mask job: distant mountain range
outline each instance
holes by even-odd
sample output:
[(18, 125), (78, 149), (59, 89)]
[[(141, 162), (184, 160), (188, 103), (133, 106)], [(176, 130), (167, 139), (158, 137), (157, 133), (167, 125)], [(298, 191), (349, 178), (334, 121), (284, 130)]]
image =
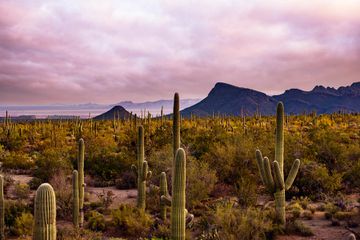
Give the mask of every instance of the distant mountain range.
[(274, 115), (276, 108), (277, 101), (282, 101), (285, 106), (285, 112), (293, 114), (298, 114), (315, 111), (320, 114), (325, 113), (331, 113), (339, 111), (354, 112), (360, 112), (360, 82), (353, 83), (351, 86), (345, 86), (337, 89), (328, 87), (316, 86), (312, 91), (305, 91), (298, 89), (293, 89), (287, 90), (282, 94), (273, 96), (269, 96), (264, 93), (251, 89), (238, 87), (225, 83), (218, 82), (210, 92), (207, 97), (196, 104), (181, 111), (183, 116), (189, 116), (192, 114), (200, 116), (208, 116), (213, 114), (238, 115), (242, 112), (247, 115), (252, 115), (257, 111), (264, 115)]

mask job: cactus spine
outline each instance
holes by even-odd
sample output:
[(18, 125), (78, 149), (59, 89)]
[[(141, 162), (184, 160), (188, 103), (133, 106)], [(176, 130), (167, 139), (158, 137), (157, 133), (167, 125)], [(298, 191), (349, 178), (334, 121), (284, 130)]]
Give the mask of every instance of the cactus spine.
[[(163, 196), (169, 196), (167, 182), (166, 173), (164, 172), (162, 172), (160, 178), (160, 197)], [(166, 212), (167, 205), (162, 201), (160, 201), (160, 218), (165, 221), (166, 219)]]
[(181, 148), (177, 150), (175, 160), (175, 171), (174, 180), (172, 201), (171, 208), (171, 233), (172, 239), (177, 240), (181, 240), (185, 239), (185, 229), (186, 221), (185, 217), (187, 212), (185, 208), (185, 204), (186, 198), (185, 200), (186, 177), (186, 158), (185, 151)]
[(72, 186), (73, 204), (73, 224), (76, 228), (79, 227), (79, 196), (78, 171), (76, 170), (73, 171), (72, 180)]
[(78, 161), (78, 176), (79, 196), (79, 210), (80, 214), (79, 219), (79, 226), (81, 227), (83, 226), (84, 216), (83, 206), (84, 202), (84, 191), (85, 187), (84, 178), (84, 160), (85, 146), (84, 141), (81, 137), (79, 140)]
[(33, 240), (56, 240), (56, 200), (55, 193), (51, 185), (46, 183), (40, 185), (36, 192), (34, 211), (35, 221), (34, 227)]
[(138, 128), (137, 149), (137, 166), (133, 165), (132, 166), (133, 171), (134, 171), (137, 176), (138, 191), (137, 202), (137, 206), (140, 210), (141, 209), (145, 210), (146, 206), (146, 181), (151, 178), (152, 172), (148, 170), (148, 165), (147, 161), (144, 161), (144, 130), (143, 126), (139, 126)]
[(285, 210), (285, 191), (289, 189), (293, 182), (296, 177), (300, 164), (300, 160), (296, 159), (293, 164), (286, 181), (284, 181), (284, 172), (283, 168), (284, 162), (284, 130), (283, 126), (284, 122), (284, 107), (282, 102), (279, 102), (277, 106), (276, 123), (276, 137), (275, 156), (275, 160), (270, 164), (269, 158), (265, 157), (263, 158), (260, 150), (256, 149), (256, 155), (258, 167), (260, 172), (261, 178), (263, 182), (266, 186), (268, 190), (274, 194), (275, 200), (275, 205), (276, 217), (278, 221), (281, 225), (286, 225)]
[(4, 230), (5, 226), (5, 218), (4, 220), (5, 215), (4, 212), (5, 214), (4, 194), (3, 190), (4, 182), (3, 176), (0, 175), (0, 240), (4, 240), (5, 238)]

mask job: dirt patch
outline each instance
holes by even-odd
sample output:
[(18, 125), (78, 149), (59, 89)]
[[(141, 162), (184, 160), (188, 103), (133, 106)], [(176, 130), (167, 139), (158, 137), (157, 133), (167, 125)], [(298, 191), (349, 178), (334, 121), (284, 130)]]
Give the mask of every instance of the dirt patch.
[(116, 208), (121, 204), (133, 204), (135, 205), (137, 193), (137, 189), (121, 190), (117, 189), (114, 187), (104, 187), (100, 188), (92, 187), (86, 187), (86, 191), (89, 195), (88, 196), (90, 202), (95, 202), (99, 200), (98, 195), (102, 193), (103, 193), (104, 190), (106, 194), (107, 191), (112, 191), (112, 194), (113, 192), (115, 198), (113, 202), (110, 207), (111, 208)]
[[(301, 220), (305, 225), (310, 227), (314, 234), (314, 236), (308, 237), (297, 236), (293, 235), (287, 236), (281, 236), (277, 237), (277, 240), (347, 240), (347, 238), (350, 233), (344, 226), (333, 226), (331, 225), (331, 221), (325, 219), (324, 214), (324, 212), (315, 212), (312, 220)], [(354, 229), (355, 231), (359, 231), (359, 229)]]

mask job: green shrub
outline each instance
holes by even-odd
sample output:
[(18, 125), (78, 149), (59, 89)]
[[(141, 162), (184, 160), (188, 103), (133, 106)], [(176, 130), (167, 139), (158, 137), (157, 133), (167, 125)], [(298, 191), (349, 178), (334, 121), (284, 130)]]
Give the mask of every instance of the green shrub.
[(218, 229), (218, 232), (220, 239), (237, 240), (241, 235), (241, 239), (248, 240), (266, 239), (270, 239), (274, 233), (273, 228), (272, 221), (268, 217), (266, 212), (251, 208), (245, 209), (233, 208), (231, 204), (226, 204), (228, 205), (218, 207), (214, 215), (216, 228)]
[(210, 193), (211, 193), (217, 180), (216, 173), (215, 171), (211, 169), (207, 163), (198, 161), (193, 158), (189, 157), (188, 159), (187, 172), (187, 190), (186, 195), (187, 201), (187, 205), (190, 209), (201, 201), (208, 198)]
[(106, 228), (106, 224), (104, 216), (100, 213), (96, 211), (90, 211), (87, 215), (87, 228), (93, 231), (104, 231)]
[(30, 188), (28, 184), (16, 183), (14, 187), (14, 191), (13, 193), (16, 198), (19, 199), (23, 200), (28, 198), (30, 193)]
[(292, 222), (288, 222), (286, 226), (286, 232), (292, 234), (296, 234), (302, 236), (313, 236), (314, 234), (311, 229), (310, 227), (306, 226), (303, 222), (299, 220), (296, 220)]
[(336, 212), (333, 216), (335, 218), (341, 221), (346, 220), (350, 220), (352, 218), (354, 214), (351, 212), (347, 212), (340, 211)]
[(32, 235), (33, 224), (34, 218), (33, 220), (33, 216), (31, 213), (23, 212), (21, 215), (15, 218), (14, 226), (10, 228), (11, 233), (12, 233), (16, 236), (28, 236)]
[(29, 205), (24, 202), (20, 201), (9, 200), (5, 200), (5, 225), (10, 228), (11, 227), (15, 225), (15, 222), (16, 218), (20, 217), (23, 213), (29, 213), (33, 212), (33, 210)]
[(128, 205), (121, 205), (118, 209), (112, 211), (112, 223), (118, 230), (122, 232), (128, 236), (135, 237), (141, 237), (147, 236), (150, 231), (151, 227), (154, 222), (150, 215), (139, 209)]

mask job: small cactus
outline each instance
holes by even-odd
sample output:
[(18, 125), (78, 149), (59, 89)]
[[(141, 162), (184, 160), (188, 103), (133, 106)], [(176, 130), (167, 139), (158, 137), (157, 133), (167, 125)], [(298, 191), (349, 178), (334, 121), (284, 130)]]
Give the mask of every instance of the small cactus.
[(277, 106), (276, 123), (276, 138), (275, 155), (275, 159), (271, 164), (267, 157), (263, 158), (260, 150), (256, 149), (256, 154), (257, 162), (260, 173), (261, 178), (263, 182), (266, 186), (269, 191), (274, 194), (275, 199), (275, 203), (276, 217), (278, 221), (281, 225), (286, 225), (285, 210), (285, 191), (291, 187), (293, 182), (296, 177), (300, 164), (300, 160), (296, 159), (293, 164), (286, 181), (284, 181), (284, 172), (283, 168), (284, 162), (284, 131), (283, 127), (284, 121), (284, 107), (282, 102), (279, 102)]
[(137, 150), (137, 166), (133, 165), (131, 166), (133, 170), (137, 177), (138, 194), (137, 199), (137, 207), (141, 209), (145, 210), (146, 206), (146, 181), (150, 179), (152, 174), (152, 172), (148, 170), (148, 165), (147, 161), (144, 161), (144, 130), (143, 126), (139, 126), (138, 129)]
[(83, 226), (84, 216), (84, 212), (83, 208), (84, 202), (84, 192), (85, 188), (84, 177), (84, 160), (85, 146), (83, 138), (79, 139), (79, 143), (78, 160), (78, 175), (79, 195), (79, 209), (80, 213), (79, 220), (79, 226), (81, 227)]
[(73, 171), (72, 180), (72, 188), (73, 206), (73, 224), (76, 228), (79, 227), (79, 192), (78, 175), (78, 171), (76, 170)]
[[(166, 174), (165, 172), (162, 172), (160, 178), (160, 197), (163, 196), (169, 196), (167, 183)], [(163, 202), (164, 201), (160, 201), (160, 218), (165, 221), (166, 219), (166, 215), (167, 209), (166, 211), (167, 206), (168, 205)]]
[(51, 185), (46, 183), (40, 185), (36, 192), (34, 211), (35, 221), (34, 225), (33, 240), (56, 240), (56, 200), (55, 193)]
[(4, 240), (5, 238), (4, 230), (5, 228), (5, 221), (4, 216), (5, 218), (4, 211), (5, 213), (4, 194), (3, 189), (4, 185), (4, 181), (3, 176), (0, 175), (0, 240)]

